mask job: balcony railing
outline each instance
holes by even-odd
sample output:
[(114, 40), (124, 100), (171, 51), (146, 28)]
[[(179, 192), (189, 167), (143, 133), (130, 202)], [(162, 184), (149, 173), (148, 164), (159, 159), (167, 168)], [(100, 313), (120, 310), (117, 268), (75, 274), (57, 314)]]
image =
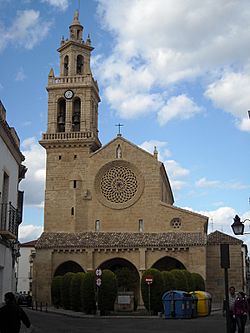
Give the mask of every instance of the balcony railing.
[(6, 237), (6, 238), (10, 238), (14, 239), (17, 237), (18, 229), (18, 213), (17, 209), (12, 206), (11, 203), (1, 203), (0, 206), (0, 235), (2, 235)]
[(42, 140), (76, 140), (89, 139), (93, 139), (94, 137), (94, 136), (93, 132), (91, 132), (87, 131), (89, 132), (67, 132), (49, 133), (43, 133), (42, 138)]

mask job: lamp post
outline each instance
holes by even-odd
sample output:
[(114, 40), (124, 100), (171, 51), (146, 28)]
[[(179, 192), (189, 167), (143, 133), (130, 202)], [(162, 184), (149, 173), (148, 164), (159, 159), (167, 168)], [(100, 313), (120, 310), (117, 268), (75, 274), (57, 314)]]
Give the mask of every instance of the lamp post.
[(250, 219), (246, 219), (243, 221), (241, 221), (240, 217), (237, 215), (235, 215), (233, 224), (231, 226), (233, 231), (235, 235), (240, 235), (247, 234), (249, 233), (244, 233), (244, 226), (245, 228), (244, 224), (246, 221), (250, 221)]

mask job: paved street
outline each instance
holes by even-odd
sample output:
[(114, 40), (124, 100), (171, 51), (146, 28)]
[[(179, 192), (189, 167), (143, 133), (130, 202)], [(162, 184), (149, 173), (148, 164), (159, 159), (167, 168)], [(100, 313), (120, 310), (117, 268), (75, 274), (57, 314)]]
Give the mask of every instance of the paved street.
[[(217, 333), (226, 332), (225, 318), (221, 316), (221, 311), (213, 312), (209, 317), (205, 317), (186, 320), (166, 320), (163, 318), (154, 317), (148, 318), (123, 318), (84, 317), (80, 318), (76, 317), (67, 316), (60, 314), (42, 312), (25, 309), (36, 329), (35, 333), (98, 333), (102, 332), (107, 333), (154, 333), (160, 332), (175, 333), (179, 332), (192, 333)], [(250, 323), (248, 320), (246, 333), (250, 332)], [(25, 333), (25, 329), (23, 327), (20, 333)]]

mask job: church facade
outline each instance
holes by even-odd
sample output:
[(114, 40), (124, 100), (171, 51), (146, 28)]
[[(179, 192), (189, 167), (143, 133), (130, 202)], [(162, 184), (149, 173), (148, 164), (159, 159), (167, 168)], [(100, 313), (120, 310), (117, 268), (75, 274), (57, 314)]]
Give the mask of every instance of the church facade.
[[(210, 259), (207, 255), (207, 237), (208, 217), (174, 206), (174, 198), (164, 165), (158, 159), (156, 149), (150, 154), (124, 138), (119, 134), (110, 142), (102, 146), (98, 137), (98, 105), (100, 101), (98, 85), (91, 72), (90, 61), (92, 48), (90, 38), (83, 42), (83, 28), (77, 11), (69, 28), (70, 39), (62, 40), (58, 51), (60, 55), (60, 76), (56, 77), (52, 68), (48, 77), (48, 122), (47, 131), (43, 135), (40, 143), (46, 150), (47, 156), (44, 223), (44, 231), (36, 245), (36, 255), (34, 263), (33, 288), (34, 298), (40, 302), (50, 302), (50, 288), (52, 277), (71, 271), (90, 271), (100, 268), (113, 270), (118, 267), (126, 267), (135, 272), (138, 278), (138, 285), (144, 271), (152, 267), (162, 270), (169, 270), (173, 268), (183, 268), (200, 274), (207, 280), (207, 263)], [(240, 250), (241, 242), (236, 244)]]

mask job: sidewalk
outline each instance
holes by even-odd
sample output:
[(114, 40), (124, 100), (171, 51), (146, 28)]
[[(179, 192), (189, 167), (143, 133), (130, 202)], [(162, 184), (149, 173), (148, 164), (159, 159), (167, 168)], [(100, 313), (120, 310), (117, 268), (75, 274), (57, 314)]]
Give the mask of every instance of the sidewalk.
[[(70, 310), (66, 310), (62, 308), (57, 308), (50, 306), (46, 308), (44, 307), (43, 306), (42, 311), (38, 306), (37, 310), (33, 309), (33, 311), (39, 311), (51, 313), (58, 314), (71, 317), (80, 318), (115, 318), (132, 318), (136, 319), (137, 318), (141, 319), (144, 318), (148, 318), (155, 319), (164, 318), (163, 314), (149, 316), (149, 314), (145, 311), (147, 310), (126, 313), (128, 312), (119, 312), (113, 313), (107, 316), (94, 315), (86, 314), (82, 312), (77, 312)], [(222, 308), (221, 304), (214, 304), (213, 303), (211, 312), (214, 312), (221, 311), (222, 314)], [(249, 328), (250, 330), (250, 325)]]

